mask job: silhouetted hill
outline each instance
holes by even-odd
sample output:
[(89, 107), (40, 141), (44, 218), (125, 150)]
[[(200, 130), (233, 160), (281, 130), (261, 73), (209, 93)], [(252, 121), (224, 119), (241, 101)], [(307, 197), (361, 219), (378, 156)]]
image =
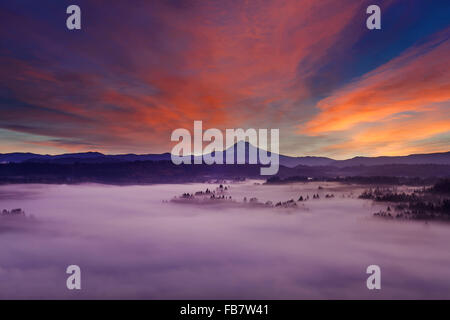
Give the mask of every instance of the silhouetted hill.
[(260, 169), (260, 165), (176, 165), (169, 161), (135, 161), (131, 162), (82, 163), (25, 162), (17, 163), (0, 164), (0, 183), (71, 183), (94, 182), (100, 183), (123, 184), (168, 183), (195, 182), (206, 181), (210, 179), (242, 179), (244, 178), (259, 177)]
[(33, 162), (70, 163), (94, 163), (117, 162), (144, 161), (151, 161), (170, 160), (171, 158), (170, 153), (156, 154), (146, 154), (142, 155), (130, 154), (107, 155), (97, 152), (88, 152), (84, 153), (75, 153), (56, 155), (44, 155), (29, 153), (16, 153), (0, 154), (0, 163), (10, 163)]
[[(211, 179), (237, 179), (252, 178), (267, 179), (271, 176), (260, 176), (260, 165), (238, 164), (232, 165), (176, 165), (169, 161), (160, 161), (104, 162), (100, 163), (96, 162), (59, 163), (49, 162), (29, 162), (0, 164), (0, 183), (74, 183), (91, 182), (117, 184), (175, 183), (207, 181)], [(450, 178), (450, 165), (436, 165), (422, 164), (420, 165), (397, 165), (338, 167), (332, 166), (305, 166), (301, 165), (294, 168), (280, 166), (277, 177), (284, 180), (296, 181), (297, 177), (304, 177), (304, 180), (312, 179), (319, 180), (334, 180), (349, 177), (362, 177), (361, 181), (368, 180), (363, 177), (400, 177), (423, 179)]]
[(363, 165), (364, 166), (384, 165), (391, 164), (433, 164), (450, 165), (450, 152), (445, 152), (443, 153), (416, 154), (405, 156), (391, 156), (369, 157), (355, 157), (351, 159), (343, 160), (334, 160), (330, 165), (342, 167), (357, 166)]

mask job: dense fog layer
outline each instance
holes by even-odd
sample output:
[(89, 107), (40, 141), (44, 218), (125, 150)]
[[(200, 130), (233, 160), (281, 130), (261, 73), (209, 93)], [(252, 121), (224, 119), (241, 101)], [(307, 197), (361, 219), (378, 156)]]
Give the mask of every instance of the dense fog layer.
[[(30, 218), (2, 228), (0, 216), (0, 298), (143, 298), (156, 299), (179, 298), (293, 299), (308, 298), (450, 298), (450, 224), (384, 220), (371, 214), (387, 206), (356, 198), (363, 188), (321, 182), (322, 190), (317, 183), (272, 186), (258, 185), (251, 182), (230, 185), (229, 195), (240, 203), (244, 197), (276, 202), (320, 192), (321, 198), (299, 203), (299, 208), (256, 208), (222, 204), (196, 204), (163, 202), (183, 193), (216, 188), (217, 184), (162, 185), (144, 186), (64, 185), (0, 185), (0, 209), (22, 208)], [(73, 264), (80, 265), (82, 272), (82, 289), (70, 291), (66, 288), (66, 267)], [(381, 290), (368, 290), (366, 286), (366, 267), (372, 264), (381, 266)], [(325, 199), (325, 193), (332, 193), (336, 197)]]

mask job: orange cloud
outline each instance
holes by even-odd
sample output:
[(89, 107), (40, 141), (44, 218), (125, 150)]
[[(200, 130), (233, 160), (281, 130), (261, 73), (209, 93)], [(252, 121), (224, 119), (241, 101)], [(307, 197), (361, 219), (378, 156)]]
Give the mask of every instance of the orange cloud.
[(347, 141), (331, 145), (324, 148), (321, 150), (332, 154), (335, 153), (352, 155), (357, 150), (358, 154), (374, 156), (388, 155), (392, 156), (416, 153), (437, 152), (444, 152), (448, 151), (448, 143), (437, 141), (433, 143), (433, 137), (449, 132), (450, 124), (450, 111), (435, 109), (432, 114), (426, 114), (420, 113), (410, 117), (404, 118), (396, 118), (381, 125), (365, 128), (351, 135)]
[[(325, 94), (349, 75), (335, 76), (334, 67), (341, 62), (348, 63), (347, 55), (365, 53), (354, 49), (367, 34), (364, 24), (366, 1), (341, 0), (337, 6), (335, 0), (255, 0), (242, 2), (237, 1), (141, 1), (141, 6), (129, 6), (128, 1), (115, 1), (95, 19), (88, 21), (86, 32), (69, 33), (63, 28), (54, 28), (51, 19), (28, 19), (34, 14), (13, 16), (15, 32), (0, 29), (0, 35), (10, 43), (19, 42), (18, 49), (1, 48), (0, 62), (0, 85), (5, 89), (5, 108), (0, 109), (0, 128), (33, 136), (38, 140), (34, 145), (83, 151), (94, 148), (114, 152), (161, 152), (170, 150), (170, 132), (178, 127), (191, 128), (194, 120), (203, 120), (205, 127), (227, 128), (246, 127), (277, 127), (286, 132), (281, 141), (293, 155), (316, 150), (337, 151), (343, 147), (353, 148), (352, 152), (383, 149), (376, 144), (387, 142), (398, 147), (402, 144), (391, 139), (394, 135), (412, 143), (406, 131), (395, 132), (395, 121), (410, 121), (405, 112), (420, 114), (424, 120), (422, 129), (415, 130), (416, 139), (427, 139), (445, 131), (445, 120), (425, 116), (436, 112), (433, 105), (449, 101), (449, 67), (445, 62), (450, 44), (442, 38), (410, 50), (318, 103), (319, 113), (299, 130), (309, 136), (295, 136), (295, 125), (311, 114), (312, 100)], [(382, 1), (382, 8), (387, 10), (393, 1)], [(3, 11), (0, 15), (6, 22), (11, 14)], [(124, 23), (117, 25), (118, 15)], [(92, 9), (101, 7), (97, 2)]]
[(337, 131), (344, 131), (366, 123), (377, 123), (381, 126), (384, 121), (402, 112), (426, 112), (435, 103), (450, 102), (450, 65), (448, 61), (448, 55), (450, 51), (450, 42), (448, 38), (448, 32), (444, 32), (441, 36), (422, 46), (413, 48), (379, 68), (367, 74), (363, 78), (336, 92), (331, 96), (319, 102), (317, 106), (320, 110), (319, 114), (309, 121), (305, 126), (300, 128), (301, 132), (311, 135), (317, 135)]
[[(4, 80), (20, 100), (36, 107), (22, 122), (39, 123), (39, 117), (43, 117), (37, 108), (47, 108), (58, 113), (44, 119), (46, 125), (39, 128), (28, 126), (27, 133), (48, 134), (51, 147), (63, 147), (64, 140), (52, 140), (74, 136), (88, 144), (70, 144), (67, 148), (85, 150), (92, 145), (115, 151), (148, 150), (168, 151), (170, 131), (180, 127), (191, 128), (194, 120), (203, 120), (205, 127), (229, 128), (254, 126), (264, 121), (266, 125), (280, 127), (289, 115), (285, 110), (293, 107), (292, 101), (308, 95), (308, 90), (303, 81), (327, 53), (339, 40), (339, 36), (362, 5), (350, 0), (343, 0), (338, 7), (332, 0), (318, 2), (314, 0), (291, 1), (258, 1), (245, 3), (211, 2), (196, 3), (191, 11), (177, 10), (164, 3), (158, 3), (146, 15), (162, 27), (156, 31), (132, 25), (135, 19), (142, 16), (124, 3), (117, 4), (126, 23), (120, 28), (110, 28), (116, 21), (117, 16), (102, 16), (102, 23), (91, 27), (82, 43), (71, 41), (61, 52), (70, 51), (78, 60), (93, 61), (100, 71), (104, 67), (106, 71), (95, 72), (88, 68), (70, 72), (61, 64), (50, 63), (43, 57), (44, 64), (34, 66), (18, 65), (14, 71), (20, 84), (8, 81), (9, 71)], [(90, 119), (95, 123), (83, 125), (67, 119), (65, 125), (55, 126), (51, 120), (61, 118), (60, 112)], [(309, 68), (299, 73), (298, 65), (307, 61)], [(277, 108), (269, 107), (276, 102)]]

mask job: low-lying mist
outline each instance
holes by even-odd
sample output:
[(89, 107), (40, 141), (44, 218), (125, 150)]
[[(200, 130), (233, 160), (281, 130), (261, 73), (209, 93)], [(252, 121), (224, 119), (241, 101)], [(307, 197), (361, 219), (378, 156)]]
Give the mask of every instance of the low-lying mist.
[[(256, 197), (262, 202), (296, 200), (301, 196), (320, 194), (320, 199), (309, 199), (294, 209), (237, 207), (224, 204), (203, 205), (165, 202), (183, 193), (215, 188), (218, 184), (155, 185), (145, 186), (67, 185), (0, 185), (0, 209), (22, 208), (31, 220), (0, 230), (0, 298), (51, 298), (74, 299), (88, 298), (203, 299), (242, 299), (419, 298), (450, 298), (450, 225), (412, 221), (387, 221), (371, 215), (387, 205), (357, 198), (364, 188), (333, 183), (301, 183), (286, 185), (261, 185), (250, 182), (231, 184), (228, 193), (236, 201)], [(66, 288), (66, 267), (73, 264), (79, 265), (82, 273), (82, 289), (70, 291)], [(381, 266), (381, 290), (368, 290), (366, 286), (366, 267), (373, 264)], [(333, 194), (334, 198), (324, 198), (326, 193)]]

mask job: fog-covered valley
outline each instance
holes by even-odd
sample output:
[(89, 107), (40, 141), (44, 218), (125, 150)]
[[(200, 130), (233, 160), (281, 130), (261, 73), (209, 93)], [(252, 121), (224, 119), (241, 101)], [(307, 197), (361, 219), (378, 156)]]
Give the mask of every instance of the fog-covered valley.
[[(170, 201), (184, 193), (194, 193), (200, 190), (216, 190), (220, 184), (174, 184), (139, 186), (115, 186), (95, 184), (67, 185), (0, 185), (0, 210), (18, 208), (25, 210), (26, 218), (5, 226), (6, 220), (0, 217), (0, 298), (142, 298), (157, 299), (180, 298), (274, 299), (325, 298), (450, 298), (450, 257), (448, 246), (450, 239), (450, 225), (436, 222), (404, 221), (387, 220), (374, 217), (373, 213), (386, 208), (385, 204), (357, 198), (366, 187), (327, 182), (298, 183), (279, 185), (264, 185), (257, 181), (248, 181), (241, 183), (228, 183), (226, 194), (231, 202), (196, 202)], [(66, 267), (73, 264), (79, 265), (82, 271), (82, 289), (70, 291), (66, 288)], [(366, 286), (366, 267), (373, 264), (380, 265), (382, 274), (382, 290), (368, 290)], [(257, 198), (257, 203), (295, 201), (295, 207), (262, 207), (244, 203), (243, 199)], [(307, 201), (297, 202), (299, 196), (308, 197)], [(312, 198), (317, 193), (321, 198)]]

